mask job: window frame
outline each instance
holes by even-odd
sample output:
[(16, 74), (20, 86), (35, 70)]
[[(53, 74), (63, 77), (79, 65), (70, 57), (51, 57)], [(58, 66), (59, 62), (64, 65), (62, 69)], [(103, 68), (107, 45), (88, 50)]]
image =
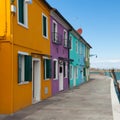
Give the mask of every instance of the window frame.
[(78, 53), (78, 40), (76, 40), (76, 53)]
[[(42, 14), (42, 36), (47, 39), (48, 39), (48, 18), (43, 12)], [(46, 35), (44, 35), (44, 26), (43, 21), (44, 23), (43, 18), (44, 16), (46, 19)]]
[(73, 65), (70, 65), (70, 80), (74, 79), (73, 78)]
[[(58, 80), (58, 60), (57, 59), (53, 59), (53, 68), (55, 68), (56, 67), (56, 69), (53, 69), (53, 77), (54, 80)], [(55, 67), (54, 66), (54, 62), (56, 62), (56, 66)], [(54, 76), (55, 74), (56, 76), (55, 78)], [(55, 71), (56, 73), (57, 74), (54, 73)]]
[[(64, 45), (64, 47), (67, 47), (68, 43), (68, 35), (67, 30), (64, 29), (63, 32)], [(65, 33), (65, 34), (64, 35), (64, 33)]]
[(65, 60), (63, 65), (64, 71), (64, 78), (68, 78), (68, 64)]
[(73, 36), (70, 35), (70, 39), (69, 37), (71, 44), (70, 49), (72, 52), (73, 48), (73, 43), (72, 45), (73, 40)]
[[(53, 19), (52, 27), (52, 31), (54, 35), (54, 40), (52, 41), (56, 42), (57, 41), (57, 37), (58, 27), (58, 23), (54, 20)], [(54, 30), (54, 23), (56, 27), (55, 28)]]
[[(22, 56), (22, 60), (23, 64), (22, 62), (22, 67), (21, 80), (17, 80), (19, 81), (18, 84), (20, 85), (24, 84), (28, 84), (29, 82), (30, 81), (25, 81), (25, 56), (28, 56), (29, 54), (25, 52), (18, 51), (18, 55), (21, 55)], [(18, 60), (18, 70), (19, 68), (19, 58)], [(19, 77), (19, 73), (18, 71), (18, 75)], [(18, 79), (19, 79), (19, 78), (18, 77)]]
[[(51, 75), (50, 76), (48, 79), (46, 73), (47, 73), (47, 69), (46, 69), (46, 62), (44, 62), (44, 80), (50, 80), (51, 79)], [(46, 60), (51, 60), (50, 58), (47, 57), (43, 57), (44, 61), (46, 61)], [(51, 67), (51, 64), (50, 64), (50, 67)], [(49, 68), (49, 69), (51, 69)], [(51, 73), (50, 74), (51, 74)]]
[(23, 3), (24, 10), (23, 11), (24, 13), (23, 18), (24, 16), (23, 20), (24, 18), (24, 23), (20, 22), (19, 17), (20, 19), (19, 12), (19, 0), (17, 0), (17, 18), (18, 24), (22, 26), (23, 27), (28, 28), (28, 4), (24, 1), (26, 0), (23, 0), (24, 4)]

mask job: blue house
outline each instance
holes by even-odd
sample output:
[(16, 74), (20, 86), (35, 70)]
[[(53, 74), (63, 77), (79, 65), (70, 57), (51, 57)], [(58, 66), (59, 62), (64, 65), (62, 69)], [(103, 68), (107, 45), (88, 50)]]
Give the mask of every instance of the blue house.
[(90, 45), (82, 38), (84, 37), (81, 37), (81, 35), (77, 33), (77, 31), (73, 29), (70, 33), (69, 38), (70, 36), (71, 44), (71, 49), (69, 51), (69, 58), (74, 60), (73, 61), (73, 62), (70, 63), (69, 70), (69, 84), (70, 88), (77, 86), (78, 86), (83, 83), (86, 82), (88, 74), (85, 74), (89, 72), (88, 71), (86, 68), (86, 56), (88, 56), (86, 51), (86, 47)]

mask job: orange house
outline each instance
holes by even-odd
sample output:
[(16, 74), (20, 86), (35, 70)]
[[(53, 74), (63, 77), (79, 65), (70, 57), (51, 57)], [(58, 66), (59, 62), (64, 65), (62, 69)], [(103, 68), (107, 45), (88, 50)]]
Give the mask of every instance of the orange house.
[(50, 60), (50, 30), (49, 32), (50, 26), (50, 10), (51, 8), (48, 3), (43, 0), (0, 0), (0, 17), (3, 19), (0, 19), (0, 114), (9, 114), (35, 103), (47, 98), (51, 96), (51, 91)]

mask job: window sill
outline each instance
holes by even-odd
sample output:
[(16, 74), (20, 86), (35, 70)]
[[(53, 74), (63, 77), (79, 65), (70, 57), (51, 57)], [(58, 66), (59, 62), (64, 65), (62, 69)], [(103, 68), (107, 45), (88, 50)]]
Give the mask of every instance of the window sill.
[(53, 78), (54, 81), (55, 79), (55, 81), (59, 79), (57, 78)]
[(30, 83), (27, 81), (23, 82), (20, 82), (19, 85), (24, 85)]
[(18, 21), (18, 25), (19, 25), (27, 29), (28, 29), (28, 26), (19, 22)]
[(48, 40), (48, 36), (44, 36), (43, 34), (43, 39), (44, 37), (47, 41)]

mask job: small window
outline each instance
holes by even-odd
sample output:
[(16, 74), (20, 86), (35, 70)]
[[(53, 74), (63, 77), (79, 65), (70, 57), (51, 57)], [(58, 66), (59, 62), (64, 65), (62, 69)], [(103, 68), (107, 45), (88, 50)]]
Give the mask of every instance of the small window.
[(57, 33), (57, 24), (54, 20), (53, 23), (53, 41), (56, 42), (57, 40), (57, 36), (58, 38)]
[(27, 81), (31, 81), (32, 79), (32, 57), (27, 55), (19, 54), (18, 55), (18, 83), (23, 83)]
[(28, 17), (27, 4), (25, 1), (26, 0), (18, 0), (18, 23), (23, 26), (26, 27), (28, 27)]
[(53, 77), (55, 78), (53, 79), (58, 79), (58, 61), (57, 60), (53, 60), (53, 64), (54, 72), (53, 70), (54, 74), (53, 72), (54, 76)]
[(70, 79), (73, 79), (73, 67), (74, 66), (70, 65)]
[(67, 41), (68, 43), (67, 36), (67, 32), (68, 31), (64, 30), (63, 35), (64, 42), (64, 46), (67, 47)]
[(76, 53), (78, 53), (78, 41), (76, 41)]
[(64, 62), (64, 77), (67, 78), (67, 73), (68, 75), (67, 71), (68, 72), (67, 66), (67, 62)]
[(76, 67), (76, 78), (78, 78), (78, 67)]
[(70, 41), (70, 50), (72, 50), (72, 37), (71, 35), (69, 39)]
[(82, 54), (82, 43), (80, 43), (80, 54)]
[(44, 59), (44, 76), (45, 80), (51, 78), (51, 60), (49, 59)]
[(42, 15), (42, 33), (45, 38), (48, 38), (48, 19), (43, 13)]

